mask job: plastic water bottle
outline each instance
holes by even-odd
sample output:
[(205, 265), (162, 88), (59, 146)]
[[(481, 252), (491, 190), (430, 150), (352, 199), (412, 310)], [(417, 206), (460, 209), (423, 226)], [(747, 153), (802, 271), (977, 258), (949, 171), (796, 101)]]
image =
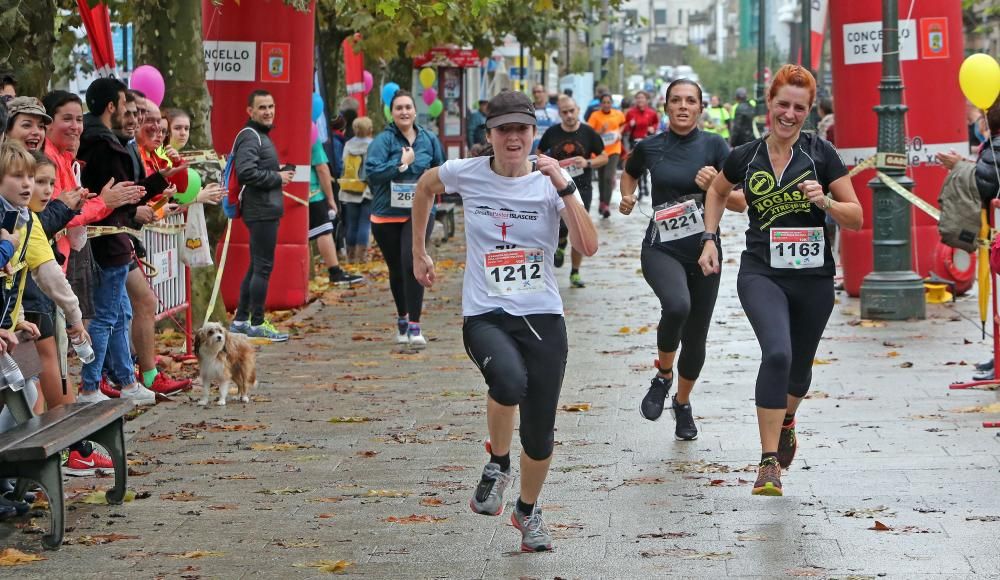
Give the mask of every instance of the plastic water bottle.
[(24, 377), (15, 361), (8, 353), (4, 353), (0, 358), (0, 374), (2, 374), (5, 384), (13, 390), (18, 391), (22, 389), (25, 383)]
[(93, 362), (95, 358), (95, 354), (91, 344), (88, 340), (81, 340), (77, 341), (71, 341), (73, 347), (77, 355), (80, 359), (82, 363), (87, 364)]

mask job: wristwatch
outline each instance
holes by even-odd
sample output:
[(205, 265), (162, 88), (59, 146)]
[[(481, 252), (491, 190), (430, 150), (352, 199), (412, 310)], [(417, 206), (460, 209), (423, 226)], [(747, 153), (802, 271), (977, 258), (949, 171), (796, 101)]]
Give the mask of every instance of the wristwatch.
[(592, 167), (591, 161), (588, 158), (586, 161), (586, 168), (589, 169)]
[(718, 242), (719, 238), (718, 234), (713, 232), (706, 232), (708, 231), (702, 233), (701, 237), (701, 241), (702, 245), (709, 241)]
[(571, 178), (563, 189), (557, 190), (557, 194), (561, 197), (563, 197), (574, 194), (577, 190), (577, 187), (574, 181)]

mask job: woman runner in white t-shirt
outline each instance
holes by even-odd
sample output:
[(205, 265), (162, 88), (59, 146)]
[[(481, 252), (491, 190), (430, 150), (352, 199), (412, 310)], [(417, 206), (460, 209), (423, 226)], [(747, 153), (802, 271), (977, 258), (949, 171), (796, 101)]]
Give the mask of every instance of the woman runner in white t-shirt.
[[(501, 515), (504, 506), (503, 493), (513, 480), (509, 455), (516, 410), (520, 409), (521, 475), (520, 496), (511, 519), (522, 535), (522, 551), (543, 551), (552, 549), (551, 537), (536, 504), (552, 458), (555, 418), (568, 349), (561, 299), (553, 271), (553, 258), (558, 242), (560, 216), (566, 223), (572, 245), (588, 257), (597, 252), (597, 233), (578, 195), (574, 184), (555, 159), (540, 154), (536, 162), (527, 159), (537, 130), (534, 109), (526, 94), (506, 90), (490, 100), (486, 125), (494, 156), (450, 161), (424, 174), (417, 185), (412, 215), (415, 231), (422, 232), (435, 195), (447, 191), (460, 192), (464, 202), (467, 251), (463, 290), (463, 338), (466, 351), (482, 372), (488, 386), (487, 422), (490, 438), (486, 446), (490, 456), (469, 507), (483, 515)], [(433, 260), (427, 255), (423, 236), (413, 236), (414, 275), (420, 283), (429, 288), (435, 280)]]

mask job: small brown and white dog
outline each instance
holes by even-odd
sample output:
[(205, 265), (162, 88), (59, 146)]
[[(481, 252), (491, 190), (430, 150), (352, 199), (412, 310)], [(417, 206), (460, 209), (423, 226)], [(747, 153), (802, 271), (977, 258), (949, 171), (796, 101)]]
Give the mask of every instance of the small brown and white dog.
[(198, 405), (207, 405), (212, 382), (219, 383), (219, 398), (217, 403), (220, 407), (225, 405), (229, 389), (233, 384), (237, 387), (240, 400), (245, 403), (249, 402), (249, 389), (256, 386), (256, 371), (255, 350), (244, 335), (230, 332), (219, 323), (209, 322), (196, 332), (194, 346), (199, 363), (203, 395)]

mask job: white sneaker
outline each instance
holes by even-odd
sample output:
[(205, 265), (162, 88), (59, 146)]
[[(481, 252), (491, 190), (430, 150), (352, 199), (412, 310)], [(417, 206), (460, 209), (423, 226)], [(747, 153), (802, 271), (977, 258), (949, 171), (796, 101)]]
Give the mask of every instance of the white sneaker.
[(400, 334), (396, 333), (396, 339), (395, 339), (397, 344), (408, 344), (410, 340), (407, 334), (406, 333)]
[(77, 397), (77, 402), (90, 403), (97, 403), (103, 401), (110, 400), (110, 398), (102, 393), (98, 388), (93, 391), (82, 391)]
[(120, 390), (122, 400), (123, 399), (129, 399), (133, 401), (138, 405), (142, 405), (155, 404), (156, 400), (156, 394), (144, 386), (137, 382), (130, 387)]
[(409, 334), (408, 339), (409, 345), (414, 348), (423, 348), (427, 346), (427, 341), (423, 334)]

